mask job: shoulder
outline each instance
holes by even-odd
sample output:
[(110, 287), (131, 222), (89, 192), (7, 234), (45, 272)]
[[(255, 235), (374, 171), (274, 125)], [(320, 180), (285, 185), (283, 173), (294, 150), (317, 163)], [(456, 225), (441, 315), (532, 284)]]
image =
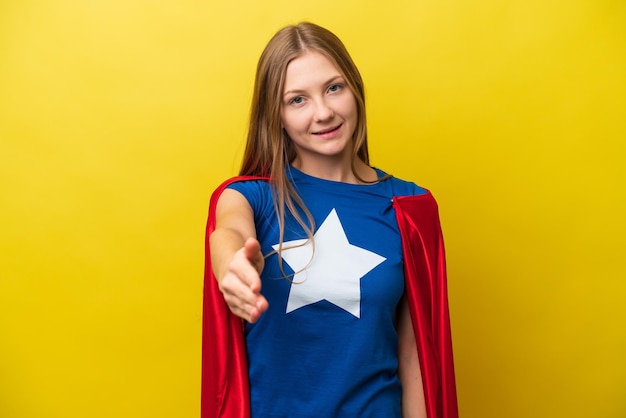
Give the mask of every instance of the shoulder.
[(389, 174), (382, 170), (376, 169), (378, 172), (384, 176), (388, 175), (391, 176), (384, 181), (388, 182), (391, 187), (393, 191), (394, 196), (406, 196), (423, 195), (431, 193), (429, 190), (416, 184), (415, 182), (402, 179)]
[[(210, 206), (215, 209), (218, 203), (221, 199), (222, 195), (230, 195), (235, 203), (237, 199), (236, 195), (243, 196), (255, 213), (260, 212), (264, 212), (268, 207), (272, 207), (272, 194), (270, 188), (269, 178), (256, 176), (237, 176), (228, 179), (218, 186), (212, 194)], [(225, 190), (234, 191), (239, 193), (224, 193)]]
[(222, 190), (228, 188), (232, 186), (237, 187), (238, 185), (266, 183), (267, 185), (269, 182), (269, 177), (259, 176), (236, 176), (225, 180), (217, 187), (216, 191)]
[(250, 190), (250, 188), (266, 187), (269, 186), (269, 178), (265, 177), (257, 176), (236, 176), (228, 179), (224, 181), (213, 191), (212, 196), (217, 199), (222, 193), (227, 188), (236, 190), (243, 193), (246, 190)]

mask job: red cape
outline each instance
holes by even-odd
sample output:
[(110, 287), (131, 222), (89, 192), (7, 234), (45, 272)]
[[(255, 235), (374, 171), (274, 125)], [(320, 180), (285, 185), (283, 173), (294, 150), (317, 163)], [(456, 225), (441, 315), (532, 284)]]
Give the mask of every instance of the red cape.
[[(405, 284), (421, 367), (427, 414), (428, 418), (458, 418), (458, 413), (449, 316), (444, 245), (440, 226), (437, 203), (429, 191), (424, 195), (395, 197), (393, 203), (401, 236), (405, 266)], [(228, 180), (216, 189), (211, 197), (206, 232), (202, 349), (201, 418), (250, 418), (249, 386), (243, 321), (231, 313), (219, 289), (210, 264), (209, 236), (215, 228), (215, 210), (218, 199), (224, 189), (230, 184), (237, 181), (268, 178), (240, 176)]]

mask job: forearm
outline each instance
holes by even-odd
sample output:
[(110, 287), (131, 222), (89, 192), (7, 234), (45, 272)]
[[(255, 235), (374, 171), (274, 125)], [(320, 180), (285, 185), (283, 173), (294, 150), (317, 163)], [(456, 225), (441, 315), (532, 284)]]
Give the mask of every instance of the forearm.
[(416, 352), (415, 356), (399, 358), (399, 375), (402, 387), (402, 414), (403, 418), (426, 418), (426, 414), (423, 387), (419, 363)]
[(228, 267), (236, 252), (240, 250), (244, 245), (246, 238), (237, 231), (229, 228), (218, 228), (210, 235), (209, 240), (211, 259), (211, 263), (215, 277), (219, 283), (230, 267)]
[(414, 332), (409, 309), (406, 297), (404, 297), (400, 304), (398, 312), (398, 373), (402, 388), (402, 410), (403, 418), (427, 418), (420, 364)]

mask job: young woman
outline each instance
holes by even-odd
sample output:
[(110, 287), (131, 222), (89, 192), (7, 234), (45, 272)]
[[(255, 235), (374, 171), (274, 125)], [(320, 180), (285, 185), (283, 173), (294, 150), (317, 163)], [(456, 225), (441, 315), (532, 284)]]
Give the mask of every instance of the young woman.
[(371, 417), (457, 417), (457, 410), (447, 302), (443, 248), (435, 201), (427, 190), (369, 166), (363, 81), (342, 42), (328, 30), (307, 22), (281, 29), (269, 42), (260, 59), (257, 70), (248, 139), (240, 176), (224, 183), (212, 196), (207, 227), (207, 259), (204, 303), (202, 417), (284, 418)]

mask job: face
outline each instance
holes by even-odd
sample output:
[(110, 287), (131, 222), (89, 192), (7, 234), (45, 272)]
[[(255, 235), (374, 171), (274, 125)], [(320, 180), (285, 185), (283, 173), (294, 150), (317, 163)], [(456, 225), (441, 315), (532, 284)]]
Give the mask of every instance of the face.
[(340, 72), (327, 57), (317, 52), (308, 52), (290, 62), (287, 68), (281, 113), (282, 125), (296, 148), (296, 159), (300, 166), (312, 163), (334, 161), (341, 163), (350, 163), (354, 132), (357, 122), (357, 107), (355, 97)]

